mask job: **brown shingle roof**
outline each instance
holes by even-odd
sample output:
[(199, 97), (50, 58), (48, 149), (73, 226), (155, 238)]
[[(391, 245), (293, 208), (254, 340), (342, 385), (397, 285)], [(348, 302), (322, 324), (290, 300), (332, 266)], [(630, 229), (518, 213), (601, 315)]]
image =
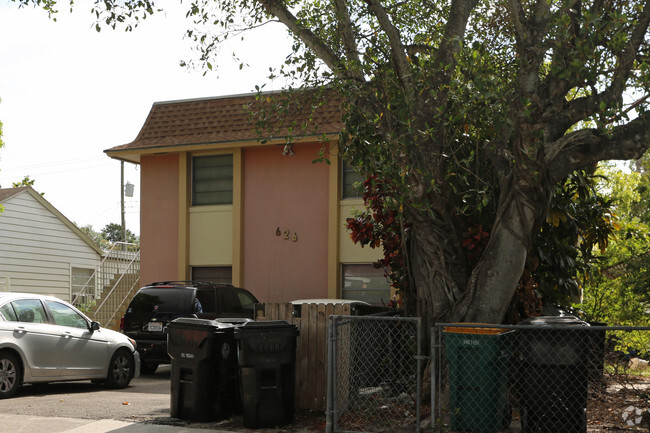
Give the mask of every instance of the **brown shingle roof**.
[[(260, 137), (256, 130), (255, 119), (251, 117), (250, 107), (258, 107), (260, 103), (256, 101), (255, 94), (161, 102), (154, 103), (148, 116), (137, 137), (133, 142), (106, 150), (105, 152), (133, 151), (174, 146), (215, 143), (223, 143), (256, 140)], [(314, 112), (312, 125), (318, 125), (318, 134), (337, 134), (342, 128), (340, 102), (337, 98), (332, 98)], [(307, 119), (310, 113), (306, 110), (292, 115), (291, 119), (299, 122)], [(272, 100), (276, 101), (282, 97), (280, 93), (264, 94), (264, 101), (268, 104)], [(271, 137), (263, 138), (279, 138), (287, 135), (287, 127), (283, 126)]]
[(15, 188), (8, 188), (0, 189), (0, 202), (9, 198), (19, 193), (28, 188), (29, 187), (19, 187)]

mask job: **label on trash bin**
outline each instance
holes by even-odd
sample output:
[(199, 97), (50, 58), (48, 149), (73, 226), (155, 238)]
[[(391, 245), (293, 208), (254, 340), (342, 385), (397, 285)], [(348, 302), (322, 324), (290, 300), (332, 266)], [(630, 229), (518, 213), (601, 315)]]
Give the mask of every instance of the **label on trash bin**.
[(192, 353), (181, 353), (180, 356), (181, 358), (190, 359), (194, 359), (195, 357), (196, 356)]
[(222, 345), (221, 352), (222, 359), (226, 360), (229, 358), (230, 354), (230, 347), (227, 343), (223, 343)]

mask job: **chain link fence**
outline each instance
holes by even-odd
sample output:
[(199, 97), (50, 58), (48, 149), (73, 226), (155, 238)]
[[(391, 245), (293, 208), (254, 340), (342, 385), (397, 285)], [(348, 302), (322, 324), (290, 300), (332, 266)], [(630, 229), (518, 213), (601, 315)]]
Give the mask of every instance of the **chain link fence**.
[(329, 323), (328, 366), (328, 395), (326, 421), (326, 431), (330, 433), (353, 432), (415, 432), (420, 424), (421, 376), (423, 358), (421, 354), (421, 318), (362, 316), (331, 316)]
[(437, 432), (468, 432), (485, 433), (508, 432), (539, 433), (582, 433), (622, 431), (650, 431), (650, 372), (647, 362), (637, 356), (649, 353), (650, 328), (592, 326), (572, 317), (546, 317), (532, 320), (525, 325), (511, 326), (464, 324), (437, 324), (432, 330), (432, 373), (431, 377), (432, 411), (432, 431)]

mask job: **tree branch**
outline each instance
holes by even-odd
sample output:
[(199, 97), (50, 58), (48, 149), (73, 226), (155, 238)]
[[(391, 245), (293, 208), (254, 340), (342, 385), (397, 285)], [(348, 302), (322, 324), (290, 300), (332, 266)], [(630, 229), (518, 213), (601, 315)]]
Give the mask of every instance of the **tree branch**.
[(539, 86), (539, 75), (540, 65), (544, 57), (544, 50), (542, 46), (543, 37), (549, 32), (547, 30), (550, 12), (550, 3), (546, 0), (537, 0), (534, 6), (532, 18), (528, 20), (519, 0), (511, 0), (510, 3), (511, 14), (515, 28), (518, 50), (520, 58), (520, 71), (518, 80), (520, 88), (525, 95), (531, 96), (536, 94)]
[(359, 52), (353, 30), (353, 24), (351, 20), (348, 8), (345, 0), (334, 0), (335, 5), (337, 12), (337, 16), (339, 29), (343, 42), (344, 49), (348, 60), (348, 69), (353, 77), (358, 81), (365, 81), (364, 79), (363, 72), (359, 66), (361, 64), (359, 56)]
[(614, 96), (618, 99), (624, 90), (627, 81), (631, 73), (633, 64), (639, 51), (639, 47), (644, 43), (650, 20), (650, 0), (646, 0), (644, 8), (637, 20), (637, 25), (632, 31), (628, 45), (628, 49), (622, 51), (611, 86), (607, 93)]
[(369, 6), (370, 11), (374, 14), (377, 19), (379, 24), (386, 34), (390, 43), (391, 51), (391, 58), (394, 64), (398, 76), (407, 95), (412, 95), (414, 91), (413, 83), (411, 78), (410, 67), (405, 48), (402, 42), (399, 30), (395, 27), (386, 11), (378, 0), (366, 0)]
[[(582, 7), (581, 0), (570, 0), (555, 14), (559, 16), (571, 16), (571, 24), (568, 29), (570, 37), (565, 41), (555, 41), (555, 45), (561, 47), (553, 51), (554, 53), (550, 67), (550, 71), (561, 71), (566, 70), (567, 65), (570, 64), (572, 54), (575, 48), (578, 44), (578, 39), (580, 36), (580, 27), (577, 18), (582, 15)], [(543, 98), (548, 98), (555, 111), (560, 111), (563, 107), (566, 100), (566, 94), (568, 90), (576, 85), (576, 83), (571, 83), (564, 75), (551, 73), (544, 81), (542, 87), (544, 90)]]
[(289, 10), (281, 0), (259, 0), (260, 4), (266, 9), (268, 13), (274, 16), (281, 22), (319, 57), (330, 69), (333, 73), (342, 78), (350, 78), (341, 60), (331, 48), (309, 29), (301, 25), (299, 21)]
[(441, 79), (439, 79), (440, 84), (448, 84), (451, 78), (452, 72), (456, 63), (456, 56), (461, 50), (470, 14), (478, 3), (478, 0), (453, 0), (451, 6), (450, 14), (437, 54), (437, 65), (440, 69)]
[(549, 175), (552, 183), (556, 183), (578, 168), (589, 166), (602, 160), (615, 160), (638, 159), (645, 153), (650, 142), (650, 113), (647, 113), (624, 125), (616, 127), (609, 133), (594, 129), (584, 129), (565, 135), (546, 147), (546, 162), (549, 169)]
[(565, 125), (566, 129), (577, 122), (585, 119), (597, 113), (601, 112), (601, 102), (610, 107), (618, 105), (620, 102), (628, 80), (632, 71), (632, 67), (641, 46), (645, 41), (646, 34), (650, 25), (650, 0), (646, 0), (644, 8), (636, 21), (637, 25), (632, 31), (627, 49), (622, 51), (610, 85), (604, 91), (570, 101), (569, 101), (565, 110), (557, 115), (553, 122)]

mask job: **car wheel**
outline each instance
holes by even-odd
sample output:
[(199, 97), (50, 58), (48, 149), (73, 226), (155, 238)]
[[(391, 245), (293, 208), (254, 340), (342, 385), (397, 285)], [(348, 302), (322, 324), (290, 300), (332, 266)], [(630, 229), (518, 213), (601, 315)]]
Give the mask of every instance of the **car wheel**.
[(144, 375), (150, 375), (154, 374), (157, 369), (159, 364), (155, 362), (142, 362), (141, 364), (140, 373)]
[(22, 373), (21, 365), (18, 359), (14, 354), (7, 352), (0, 354), (0, 398), (9, 398), (13, 396), (21, 385)]
[(115, 353), (111, 359), (105, 385), (112, 388), (124, 388), (128, 386), (134, 374), (134, 369), (135, 363), (132, 355), (127, 350), (121, 349)]

